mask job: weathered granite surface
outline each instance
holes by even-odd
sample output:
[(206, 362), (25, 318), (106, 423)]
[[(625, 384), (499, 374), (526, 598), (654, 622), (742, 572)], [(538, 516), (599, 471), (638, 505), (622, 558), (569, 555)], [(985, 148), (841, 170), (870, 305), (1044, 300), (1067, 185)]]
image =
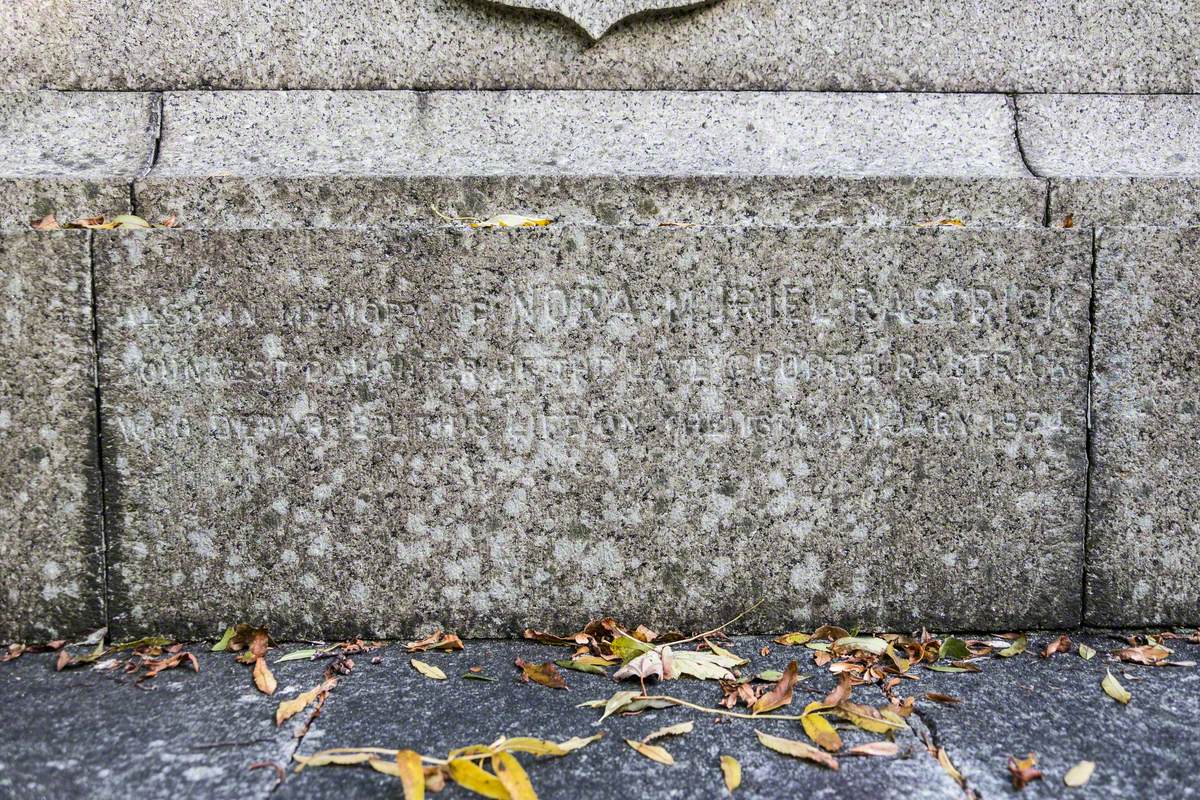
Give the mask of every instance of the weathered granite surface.
[(1059, 224), (1070, 214), (1076, 225), (1200, 226), (1200, 95), (1124, 96), (1084, 95), (1030, 95), (1017, 98), (1023, 150), (1034, 172), (1051, 178), (1050, 223)]
[(250, 770), (250, 764), (265, 761), (287, 765), (298, 743), (295, 735), (304, 717), (296, 717), (277, 728), (272, 717), (278, 700), (319, 683), (326, 662), (270, 664), (280, 686), (276, 698), (269, 697), (254, 689), (250, 667), (237, 663), (231, 653), (212, 653), (204, 646), (191, 649), (199, 659), (199, 673), (186, 666), (168, 670), (140, 684), (120, 669), (99, 672), (86, 667), (54, 672), (55, 654), (28, 654), (13, 662), (0, 664), (0, 686), (4, 690), (10, 723), (0, 727), (0, 795), (29, 798), (116, 798), (132, 796), (194, 800), (266, 800), (275, 785), (277, 774), (271, 767)]
[(1088, 555), (1087, 612), (1089, 622), (1099, 624), (1200, 623), (1200, 485), (1195, 478), (1198, 461), (1196, 427), (1200, 414), (1200, 378), (1195, 367), (1200, 354), (1200, 329), (1195, 312), (1200, 295), (1196, 266), (1200, 258), (1200, 230), (1103, 229), (1097, 252), (1093, 398), (1094, 450)]
[(47, 234), (26, 233), (0, 236), (0, 641), (52, 638), (103, 626), (103, 554), (97, 462), (90, 277), (87, 234), (80, 232)]
[(1040, 225), (1045, 201), (1045, 182), (1031, 177), (1020, 158), (1011, 101), (1002, 96), (958, 95), (687, 92), (519, 92), (187, 92), (166, 95), (164, 134), (156, 167), (137, 187), (139, 205), (151, 218), (175, 213), (189, 228), (359, 227), (440, 221), (431, 206), (450, 214), (488, 216), (499, 211), (544, 214), (575, 222), (627, 225), (667, 221), (733, 224), (912, 224), (952, 217), (973, 225)]
[(901, 4), (870, 0), (833, 4), (810, 0), (727, 0), (692, 11), (647, 15), (617, 26), (597, 43), (563, 17), (470, 0), (361, 0), (349, 8), (340, 0), (281, 0), (266, 7), (251, 0), (176, 0), (167, 15), (155, 4), (107, 0), (10, 0), (0, 8), (0, 88), (168, 89), (205, 88), (535, 88), (1154, 92), (1193, 92), (1200, 88), (1200, 7), (1192, 0), (1083, 0), (1071, 3), (1030, 3), (1025, 0), (922, 0)]
[(551, 229), (508, 232), (458, 230), (100, 234), (96, 246), (113, 623), (120, 630), (206, 631), (250, 613), (284, 635), (405, 634), (416, 624), (442, 620), (464, 634), (505, 632), (560, 619), (564, 607), (678, 626), (730, 616), (752, 598), (765, 597), (762, 628), (825, 620), (1006, 628), (1078, 622), (1081, 578), (1090, 237), (1072, 232), (831, 229)]
[(30, 221), (54, 212), (62, 220), (101, 214), (127, 213), (130, 209), (129, 183), (141, 170), (149, 166), (158, 129), (158, 97), (142, 93), (0, 92), (0, 230), (28, 230)]

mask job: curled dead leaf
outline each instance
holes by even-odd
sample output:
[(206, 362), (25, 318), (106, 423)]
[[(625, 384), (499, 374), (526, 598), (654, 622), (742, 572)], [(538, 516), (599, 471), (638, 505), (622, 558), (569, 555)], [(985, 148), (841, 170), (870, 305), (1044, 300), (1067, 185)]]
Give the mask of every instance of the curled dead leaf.
[(876, 741), (856, 745), (844, 751), (843, 755), (852, 756), (891, 757), (898, 755), (900, 749), (897, 743), (889, 741)]
[(258, 657), (254, 663), (253, 671), (252, 675), (255, 686), (264, 694), (271, 695), (276, 691), (277, 686), (277, 682), (267, 663), (265, 658)]
[(515, 664), (522, 672), (522, 680), (531, 681), (553, 689), (568, 689), (567, 685), (562, 675), (554, 664), (549, 662), (538, 664), (527, 662), (520, 658), (516, 658)]
[(1041, 654), (1041, 658), (1049, 658), (1058, 653), (1069, 652), (1072, 647), (1071, 639), (1066, 634), (1062, 634), (1048, 644)]
[(1116, 677), (1110, 671), (1106, 670), (1106, 675), (1102, 680), (1101, 684), (1102, 688), (1111, 698), (1124, 705), (1128, 704), (1131, 700), (1131, 693), (1123, 687)]
[(439, 631), (421, 640), (410, 642), (405, 645), (407, 652), (423, 652), (433, 650), (438, 650), (447, 652), (464, 650), (464, 646), (461, 640), (456, 634), (444, 632)]
[(1008, 759), (1008, 768), (1014, 790), (1021, 790), (1032, 781), (1042, 779), (1042, 773), (1037, 767), (1037, 759), (1035, 754), (1029, 753), (1025, 759), (1017, 759), (1010, 755)]
[(770, 735), (756, 730), (756, 734), (760, 743), (772, 750), (786, 755), (811, 761), (833, 770), (839, 770), (839, 764), (836, 758), (821, 750), (803, 742)]
[(776, 683), (768, 692), (757, 699), (752, 708), (752, 713), (756, 714), (765, 713), (788, 705), (792, 702), (794, 686), (797, 680), (798, 670), (798, 664), (796, 660), (791, 660), (785, 669), (782, 675)]

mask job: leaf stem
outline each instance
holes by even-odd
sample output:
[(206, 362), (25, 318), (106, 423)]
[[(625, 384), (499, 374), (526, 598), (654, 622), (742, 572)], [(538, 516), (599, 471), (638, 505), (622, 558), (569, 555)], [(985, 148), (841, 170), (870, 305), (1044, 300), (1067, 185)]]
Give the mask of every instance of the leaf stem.
[(633, 698), (634, 701), (657, 701), (668, 702), (706, 713), (742, 719), (767, 720), (781, 720), (798, 721), (803, 719), (806, 715), (750, 714), (701, 706), (675, 697), (666, 695), (655, 695)]

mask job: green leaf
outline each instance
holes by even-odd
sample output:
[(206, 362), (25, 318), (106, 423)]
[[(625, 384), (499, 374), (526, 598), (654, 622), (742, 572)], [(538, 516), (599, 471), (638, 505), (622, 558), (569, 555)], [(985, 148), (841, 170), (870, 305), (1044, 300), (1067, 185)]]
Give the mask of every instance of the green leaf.
[(1022, 634), (1009, 646), (998, 652), (998, 656), (1007, 658), (1018, 655), (1026, 651), (1028, 645), (1028, 641), (1026, 636)]
[(230, 642), (235, 634), (235, 627), (231, 626), (225, 632), (217, 643), (212, 648), (212, 652), (221, 652), (227, 650)]
[(1085, 660), (1091, 660), (1096, 654), (1097, 651), (1087, 645), (1081, 643), (1078, 648), (1078, 654)]
[(495, 682), (499, 679), (496, 678), (476, 673), (468, 672), (462, 675), (463, 679), (491, 682)]
[(759, 673), (756, 677), (757, 680), (775, 682), (781, 679), (784, 674), (778, 670), (766, 670)]
[(959, 660), (969, 658), (971, 654), (963, 640), (955, 637), (948, 637), (943, 640), (939, 649), (939, 659)]
[(564, 668), (587, 673), (593, 674), (606, 675), (605, 669), (598, 664), (568, 659), (555, 660), (555, 662), (558, 666)]
[(1123, 687), (1117, 679), (1111, 672), (1106, 670), (1106, 676), (1102, 681), (1101, 685), (1106, 694), (1118, 702), (1124, 705), (1129, 703), (1131, 699), (1131, 693)]
[(276, 660), (276, 664), (290, 661), (305, 660), (310, 659), (316, 655), (318, 650), (310, 648), (297, 650), (289, 653)]
[(638, 656), (643, 654), (653, 649), (652, 645), (633, 638), (625, 634), (622, 634), (613, 640), (611, 647), (613, 653), (617, 655), (623, 663), (627, 663)]

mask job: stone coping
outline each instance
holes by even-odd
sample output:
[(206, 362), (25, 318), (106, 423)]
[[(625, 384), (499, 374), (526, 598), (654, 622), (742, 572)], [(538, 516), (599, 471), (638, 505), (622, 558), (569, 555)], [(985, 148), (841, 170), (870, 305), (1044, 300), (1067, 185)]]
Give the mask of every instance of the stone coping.
[[(155, 4), (108, 0), (8, 0), (0, 9), (0, 87), (9, 89), (382, 88), (465, 89), (537, 88), (995, 91), (1190, 92), (1200, 88), (1200, 7), (1192, 0), (1085, 1), (1070, 3), (1034, 3), (1010, 0), (827, 3), (816, 0), (725, 0), (693, 10), (639, 15), (618, 24), (596, 42), (580, 26), (559, 15), (511, 8), (514, 4), (567, 9), (585, 6), (565, 0), (361, 0), (350, 7), (339, 0), (276, 0), (269, 11), (247, 0), (177, 0), (167, 15)], [(628, 9), (696, 4), (690, 0), (640, 0)], [(601, 28), (576, 11), (572, 16), (597, 35)]]

